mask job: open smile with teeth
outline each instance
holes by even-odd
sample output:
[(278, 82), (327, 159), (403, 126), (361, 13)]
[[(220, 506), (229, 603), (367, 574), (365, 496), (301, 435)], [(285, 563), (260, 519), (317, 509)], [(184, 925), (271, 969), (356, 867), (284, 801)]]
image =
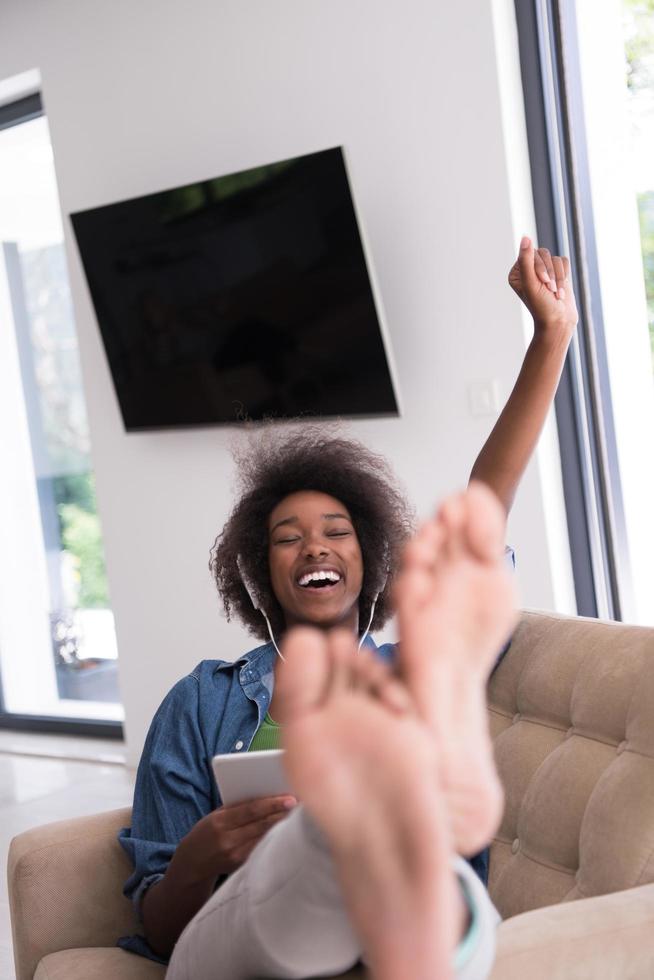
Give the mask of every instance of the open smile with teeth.
[(330, 570), (308, 572), (303, 575), (297, 580), (297, 584), (304, 589), (324, 589), (328, 590), (332, 588), (341, 581), (341, 576), (337, 572)]

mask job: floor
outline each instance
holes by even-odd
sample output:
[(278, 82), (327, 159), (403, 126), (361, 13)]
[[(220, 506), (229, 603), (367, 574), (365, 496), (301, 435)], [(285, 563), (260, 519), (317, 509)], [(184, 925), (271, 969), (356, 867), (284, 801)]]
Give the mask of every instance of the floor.
[[(120, 742), (67, 736), (37, 735), (0, 731), (0, 853), (3, 868), (6, 868), (8, 847), (12, 837), (24, 830), (40, 824), (129, 805), (132, 798), (134, 774), (125, 767), (124, 746)], [(8, 901), (5, 883), (0, 892), (0, 980), (15, 980)]]

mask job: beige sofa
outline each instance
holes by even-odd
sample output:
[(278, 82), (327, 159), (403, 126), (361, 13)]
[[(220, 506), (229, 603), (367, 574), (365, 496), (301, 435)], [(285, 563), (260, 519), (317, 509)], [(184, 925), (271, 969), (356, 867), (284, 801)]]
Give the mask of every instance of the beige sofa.
[[(654, 977), (654, 630), (527, 612), (523, 617), (509, 652), (489, 683), (490, 717), (499, 767), (506, 791), (506, 811), (491, 851), (489, 892), (503, 916), (493, 980), (580, 978), (599, 980)], [(165, 976), (164, 968), (113, 947), (117, 936), (139, 929), (130, 905), (120, 893), (131, 868), (116, 841), (117, 828), (130, 822), (128, 809), (37, 828), (16, 837), (10, 849), (8, 877), (17, 980), (148, 980)]]

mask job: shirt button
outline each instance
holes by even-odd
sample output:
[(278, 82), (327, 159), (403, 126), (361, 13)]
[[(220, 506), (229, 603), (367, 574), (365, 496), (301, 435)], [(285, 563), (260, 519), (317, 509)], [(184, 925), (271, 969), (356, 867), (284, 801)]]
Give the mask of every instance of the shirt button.
[(238, 740), (235, 744), (235, 748), (238, 752), (239, 751), (243, 748), (244, 744), (243, 740)]

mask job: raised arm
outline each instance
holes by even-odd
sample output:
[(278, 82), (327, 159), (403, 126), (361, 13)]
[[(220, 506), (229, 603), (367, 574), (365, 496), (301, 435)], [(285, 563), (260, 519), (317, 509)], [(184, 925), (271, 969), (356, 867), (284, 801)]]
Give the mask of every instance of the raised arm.
[(469, 478), (486, 483), (496, 493), (508, 515), (518, 486), (536, 445), (556, 391), (570, 341), (577, 323), (578, 315), (570, 277), (570, 262), (566, 257), (552, 256), (546, 248), (535, 250), (530, 239), (525, 237), (521, 242), (518, 258), (509, 273), (508, 282), (532, 315), (534, 322), (534, 335), (527, 350), (518, 378), (504, 408), (476, 460)]

